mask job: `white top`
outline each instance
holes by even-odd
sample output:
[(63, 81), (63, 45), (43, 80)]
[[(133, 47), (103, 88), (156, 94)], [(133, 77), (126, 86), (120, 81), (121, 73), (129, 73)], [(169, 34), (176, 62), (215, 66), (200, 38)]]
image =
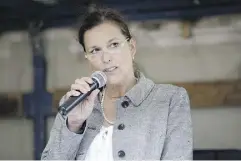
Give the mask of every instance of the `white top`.
[(108, 161), (113, 161), (112, 150), (112, 140), (113, 126), (105, 127), (103, 125), (99, 133), (100, 134), (97, 134), (90, 146), (87, 152), (85, 159), (85, 161), (95, 161), (99, 160)]

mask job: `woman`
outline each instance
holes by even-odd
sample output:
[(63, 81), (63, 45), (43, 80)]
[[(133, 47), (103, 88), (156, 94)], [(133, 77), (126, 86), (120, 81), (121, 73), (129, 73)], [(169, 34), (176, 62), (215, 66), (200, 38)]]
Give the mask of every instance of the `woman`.
[[(114, 11), (107, 9), (100, 9), (88, 14), (84, 20), (79, 30), (79, 41), (84, 49), (86, 58), (89, 62), (93, 71), (103, 71), (106, 75), (108, 80), (106, 85), (101, 91), (97, 89), (85, 100), (77, 106), (64, 118), (58, 113), (52, 128), (49, 140), (42, 154), (42, 160), (51, 159), (70, 160), (74, 159), (90, 161), (100, 160), (107, 161), (123, 159), (126, 160), (146, 160), (150, 159), (157, 160), (163, 159), (170, 160), (179, 159), (181, 160), (192, 159), (193, 142), (192, 137), (192, 129), (189, 102), (188, 94), (184, 88), (172, 85), (156, 84), (151, 80), (145, 77), (143, 73), (135, 69), (133, 61), (136, 53), (136, 44), (126, 24), (121, 17)], [(76, 96), (80, 94), (78, 91), (85, 93), (89, 90), (89, 84), (93, 81), (88, 77), (84, 77), (76, 80), (71, 86), (71, 90), (61, 99), (60, 105), (71, 96)]]

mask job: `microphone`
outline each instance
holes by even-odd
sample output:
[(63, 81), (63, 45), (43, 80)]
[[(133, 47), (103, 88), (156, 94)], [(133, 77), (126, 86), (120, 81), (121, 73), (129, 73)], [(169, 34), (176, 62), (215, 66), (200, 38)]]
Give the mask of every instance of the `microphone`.
[(95, 90), (96, 89), (102, 88), (106, 83), (107, 82), (107, 78), (105, 74), (104, 73), (100, 71), (95, 71), (91, 76), (93, 82), (94, 83), (90, 84), (90, 91), (89, 91), (86, 93), (80, 93), (80, 95), (78, 96), (72, 96), (66, 101), (61, 105), (59, 107), (60, 114), (65, 115), (66, 115), (77, 105), (87, 97), (91, 94), (91, 92)]

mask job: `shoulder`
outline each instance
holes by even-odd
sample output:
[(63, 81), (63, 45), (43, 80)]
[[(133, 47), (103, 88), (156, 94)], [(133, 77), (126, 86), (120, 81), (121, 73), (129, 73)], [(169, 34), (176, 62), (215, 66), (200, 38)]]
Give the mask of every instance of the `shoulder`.
[(184, 120), (192, 122), (191, 121), (190, 117), (191, 115), (190, 111), (191, 112), (189, 96), (187, 91), (185, 88), (178, 86), (170, 84), (155, 84), (154, 90), (155, 90), (154, 98), (160, 103), (160, 106), (155, 106), (162, 109), (164, 106), (161, 106), (164, 101), (165, 106), (165, 107), (167, 110), (167, 114), (171, 121)]
[(137, 100), (141, 100), (141, 101), (146, 99), (146, 100), (154, 102), (159, 104), (159, 103), (163, 104), (163, 102), (164, 102), (170, 106), (180, 102), (182, 101), (188, 103), (189, 103), (189, 99), (187, 90), (185, 88), (172, 84), (159, 84), (149, 78), (144, 76), (142, 73), (138, 83), (134, 89), (133, 91), (132, 89), (131, 97), (133, 97)]
[(155, 97), (156, 97), (164, 101), (166, 101), (170, 102), (170, 104), (175, 102), (183, 100), (185, 101), (189, 101), (189, 98), (187, 90), (185, 88), (171, 84), (155, 84), (153, 90), (154, 94), (155, 92)]

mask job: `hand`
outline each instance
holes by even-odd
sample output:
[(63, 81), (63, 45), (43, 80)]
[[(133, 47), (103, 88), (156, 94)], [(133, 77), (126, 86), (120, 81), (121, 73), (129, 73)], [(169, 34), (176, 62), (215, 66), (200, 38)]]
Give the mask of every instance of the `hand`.
[[(73, 132), (77, 132), (81, 127), (85, 120), (89, 117), (92, 112), (94, 105), (94, 101), (99, 92), (99, 89), (96, 89), (85, 99), (81, 102), (75, 107), (67, 114), (68, 120), (68, 128)], [(80, 95), (80, 91), (82, 93), (87, 93), (90, 89), (89, 83), (90, 84), (94, 83), (92, 82), (94, 81), (90, 78), (88, 77), (84, 77), (80, 79), (76, 79), (74, 84), (71, 85), (71, 90), (65, 94), (64, 101), (66, 101), (69, 97), (73, 96), (77, 96)]]

